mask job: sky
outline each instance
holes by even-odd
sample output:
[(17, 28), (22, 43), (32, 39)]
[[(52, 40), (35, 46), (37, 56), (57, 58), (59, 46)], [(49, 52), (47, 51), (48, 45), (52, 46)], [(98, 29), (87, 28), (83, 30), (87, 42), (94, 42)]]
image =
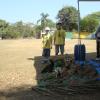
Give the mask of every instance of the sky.
[[(42, 12), (50, 14), (49, 15), (48, 19), (49, 18), (56, 22), (57, 21), (56, 18), (58, 12), (62, 7), (67, 6), (72, 6), (77, 8), (77, 0), (0, 0), (0, 19), (6, 20), (7, 21), (11, 23), (17, 22), (18, 21), (29, 22), (36, 23), (38, 19), (42, 18), (41, 17), (40, 15)], [(100, 2), (80, 2), (80, 13), (81, 17), (83, 17), (87, 15), (92, 13), (93, 12), (100, 11)]]

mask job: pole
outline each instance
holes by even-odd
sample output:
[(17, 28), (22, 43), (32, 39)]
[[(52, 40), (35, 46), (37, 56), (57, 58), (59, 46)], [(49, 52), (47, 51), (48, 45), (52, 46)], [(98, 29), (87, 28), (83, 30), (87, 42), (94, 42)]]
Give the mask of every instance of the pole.
[(78, 4), (78, 48), (79, 60), (80, 62), (81, 55), (81, 51), (80, 53), (81, 49), (80, 46), (81, 42), (80, 35), (80, 15), (79, 4), (79, 0), (77, 0)]
[(80, 33), (80, 15), (79, 4), (79, 0), (77, 0), (78, 4), (78, 43), (81, 44)]

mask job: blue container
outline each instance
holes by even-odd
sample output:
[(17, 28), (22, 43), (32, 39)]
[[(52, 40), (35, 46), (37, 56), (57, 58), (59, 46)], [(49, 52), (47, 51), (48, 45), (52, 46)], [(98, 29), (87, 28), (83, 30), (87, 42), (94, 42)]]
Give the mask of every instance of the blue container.
[(86, 49), (84, 44), (77, 44), (79, 45), (75, 45), (74, 50), (74, 60), (77, 61), (85, 61), (86, 55)]
[(100, 74), (100, 68), (96, 68), (97, 73)]
[[(90, 64), (91, 66), (95, 71), (96, 69), (96, 71), (100, 76), (100, 62), (92, 59), (93, 60), (89, 60), (88, 62), (89, 66)], [(95, 80), (100, 80), (100, 78), (98, 78)]]
[(75, 61), (75, 64), (79, 64), (82, 69), (86, 63), (85, 61)]
[(75, 61), (75, 65), (76, 64), (84, 65), (85, 63), (85, 61)]
[(95, 60), (90, 60), (89, 59), (88, 64), (92, 65), (93, 68), (99, 68), (100, 66), (100, 62), (98, 62)]
[(100, 81), (100, 78), (97, 78), (95, 79)]

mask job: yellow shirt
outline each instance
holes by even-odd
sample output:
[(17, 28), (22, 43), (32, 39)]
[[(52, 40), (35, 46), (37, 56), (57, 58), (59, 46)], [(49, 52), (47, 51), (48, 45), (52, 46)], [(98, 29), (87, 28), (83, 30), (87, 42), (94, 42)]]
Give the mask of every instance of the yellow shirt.
[(49, 32), (49, 34), (45, 34), (42, 38), (43, 48), (51, 49), (52, 47), (52, 36), (50, 34)]
[(64, 30), (62, 29), (60, 30), (56, 30), (54, 34), (54, 44), (57, 45), (64, 45), (65, 43), (65, 38), (66, 34)]

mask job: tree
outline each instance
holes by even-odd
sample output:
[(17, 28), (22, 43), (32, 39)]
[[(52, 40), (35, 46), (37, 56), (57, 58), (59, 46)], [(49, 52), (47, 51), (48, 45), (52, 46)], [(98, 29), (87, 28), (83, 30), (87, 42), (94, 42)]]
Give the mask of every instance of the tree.
[(16, 22), (13, 26), (15, 26), (17, 30), (20, 34), (20, 36), (24, 36), (23, 35), (24, 28), (23, 27), (24, 25), (22, 21), (20, 21)]
[(34, 32), (34, 25), (31, 23), (26, 23), (28, 24), (24, 24), (23, 27), (23, 32), (22, 37), (26, 38), (27, 37), (31, 37), (32, 36), (33, 38)]
[(78, 17), (77, 19), (78, 13), (78, 12), (75, 7), (70, 6), (66, 6), (64, 7), (60, 10), (59, 11), (57, 17), (58, 21), (61, 21), (63, 25), (63, 28), (68, 31), (72, 31), (74, 29), (78, 30), (77, 29), (77, 21)]
[(0, 29), (3, 29), (7, 27), (8, 25), (8, 23), (4, 20), (0, 20)]
[(2, 35), (6, 33), (6, 29), (9, 25), (9, 23), (4, 20), (0, 20), (0, 35), (2, 38)]
[(92, 33), (90, 32), (94, 32), (99, 23), (98, 18), (97, 20), (95, 15), (95, 17), (92, 16), (93, 14), (89, 15), (88, 15), (82, 19), (80, 23), (81, 27), (80, 26), (81, 30), (82, 31), (86, 31)]
[(96, 19), (99, 23), (100, 21), (100, 11), (96, 12), (95, 12), (91, 14), (90, 14), (83, 18), (89, 18)]
[(20, 32), (18, 32), (15, 26), (11, 25), (10, 24), (8, 28), (7, 26), (5, 37), (4, 36), (5, 40), (7, 38), (13, 39), (14, 38), (19, 38), (20, 36)]
[(51, 28), (55, 28), (56, 25), (55, 24), (51, 19), (47, 19), (47, 26)]
[(41, 34), (42, 27), (40, 26), (42, 25), (35, 25), (34, 30), (35, 28), (35, 34), (33, 35), (37, 38), (40, 38)]
[(40, 16), (41, 14), (41, 19), (38, 20), (37, 23), (41, 22), (42, 31), (47, 25), (47, 20), (48, 22), (47, 17), (50, 16), (46, 13), (47, 14), (41, 13)]

